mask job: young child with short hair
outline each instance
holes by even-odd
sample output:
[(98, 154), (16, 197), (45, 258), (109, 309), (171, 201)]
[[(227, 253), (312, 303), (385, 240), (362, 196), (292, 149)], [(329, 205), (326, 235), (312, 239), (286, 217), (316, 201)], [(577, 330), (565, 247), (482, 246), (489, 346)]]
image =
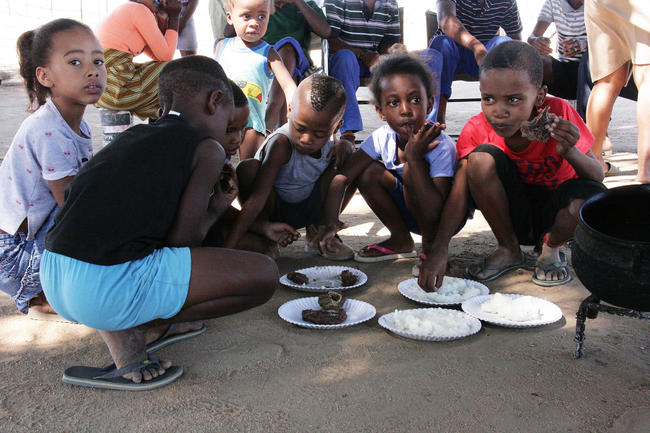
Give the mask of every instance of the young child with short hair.
[[(334, 78), (324, 75), (313, 75), (300, 83), (289, 108), (289, 122), (270, 135), (254, 159), (241, 162), (237, 168), (237, 174), (240, 184), (240, 197), (242, 201), (242, 209), (226, 242), (225, 247), (233, 247), (256, 219), (284, 222), (296, 229), (307, 227), (309, 233), (315, 232), (317, 225), (322, 223), (322, 209), (323, 199), (337, 167), (341, 167), (348, 154), (352, 152), (353, 144), (344, 140), (335, 142), (330, 138), (339, 129), (347, 97), (341, 83)], [(331, 260), (346, 260), (352, 257), (354, 251), (335, 238), (330, 240), (322, 255)]]
[(241, 160), (253, 157), (266, 136), (265, 114), (269, 92), (274, 76), (283, 89), (287, 102), (291, 101), (296, 85), (275, 49), (270, 45), (262, 40), (268, 25), (268, 19), (272, 9), (272, 0), (227, 0), (227, 21), (233, 26), (236, 33), (236, 37), (223, 39), (217, 43), (215, 56), (230, 78), (238, 84), (248, 98), (250, 107), (250, 114), (246, 132), (239, 152)]
[[(465, 126), (457, 142), (459, 165), (434, 243), (420, 270), (419, 285), (430, 292), (441, 285), (445, 273), (448, 254), (448, 244), (458, 224), (466, 213), (470, 197), (482, 212), (497, 240), (497, 249), (480, 263), (466, 268), (466, 276), (479, 281), (491, 281), (524, 265), (524, 256), (519, 245), (542, 245), (532, 282), (544, 286), (560, 285), (570, 281), (567, 261), (559, 248), (572, 237), (578, 219), (579, 209), (584, 200), (606, 189), (602, 183), (603, 171), (590, 149), (594, 138), (568, 101), (546, 95), (546, 86), (542, 86), (542, 61), (533, 46), (517, 41), (508, 41), (492, 49), (487, 55), (480, 68), (480, 87), (483, 113), (473, 117)], [(551, 123), (541, 128), (549, 134), (546, 143), (524, 136), (521, 129), (523, 123), (530, 120), (547, 107), (554, 117)]]
[[(207, 232), (220, 218), (238, 193), (234, 178), (223, 176), (225, 153), (220, 144), (233, 111), (233, 97), (227, 77), (216, 61), (205, 56), (187, 56), (167, 63), (159, 75), (160, 94), (169, 97), (162, 117), (154, 123), (137, 125), (119, 135), (83, 168), (66, 190), (66, 200), (47, 236), (41, 266), (43, 288), (53, 308), (62, 316), (98, 330), (108, 347), (115, 364), (109, 371), (90, 367), (70, 367), (64, 374), (64, 381), (75, 385), (127, 390), (153, 389), (176, 380), (182, 373), (182, 367), (172, 367), (170, 361), (157, 362), (150, 356), (148, 342), (157, 338), (173, 323), (185, 323), (188, 327), (201, 326), (197, 321), (235, 313), (265, 303), (277, 288), (278, 272), (274, 262), (261, 254), (201, 246)], [(256, 270), (242, 279), (243, 266)]]
[(379, 243), (366, 246), (355, 254), (354, 259), (361, 262), (374, 262), (417, 256), (410, 232), (422, 234), (424, 251), (430, 246), (439, 222), (440, 212), (450, 189), (456, 163), (456, 156), (453, 141), (442, 131), (444, 125), (428, 123), (426, 117), (433, 107), (436, 92), (430, 70), (420, 59), (408, 54), (385, 56), (374, 68), (370, 88), (373, 94), (377, 113), (387, 124), (376, 130), (349, 159), (341, 172), (337, 174), (330, 185), (325, 208), (325, 228), (312, 243), (327, 241), (339, 228), (338, 220), (346, 190), (354, 190), (356, 185), (369, 206), (390, 232), (390, 238)]
[(17, 41), (20, 69), (32, 108), (38, 108), (21, 125), (0, 167), (0, 282), (0, 290), (10, 295), (20, 312), (27, 313), (30, 306), (36, 311), (53, 313), (43, 294), (39, 274), (39, 268), (46, 233), (51, 226), (57, 209), (63, 204), (65, 188), (82, 166), (91, 158), (93, 151), (90, 128), (83, 118), (86, 106), (98, 102), (106, 84), (106, 71), (102, 49), (94, 34), (85, 24), (69, 19), (57, 19), (34, 30), (23, 33)]

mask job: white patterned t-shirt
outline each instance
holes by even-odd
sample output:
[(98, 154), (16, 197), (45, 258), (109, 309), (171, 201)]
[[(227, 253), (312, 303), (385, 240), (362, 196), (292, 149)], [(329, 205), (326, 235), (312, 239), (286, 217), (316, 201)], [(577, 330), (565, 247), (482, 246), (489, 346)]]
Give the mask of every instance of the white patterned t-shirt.
[(48, 182), (76, 175), (80, 168), (91, 158), (93, 150), (90, 127), (83, 119), (80, 126), (83, 136), (76, 134), (63, 118), (54, 104), (49, 99), (43, 106), (23, 121), (0, 167), (0, 229), (14, 235), (24, 219), (28, 219), (28, 239), (32, 239), (57, 204), (49, 188)]

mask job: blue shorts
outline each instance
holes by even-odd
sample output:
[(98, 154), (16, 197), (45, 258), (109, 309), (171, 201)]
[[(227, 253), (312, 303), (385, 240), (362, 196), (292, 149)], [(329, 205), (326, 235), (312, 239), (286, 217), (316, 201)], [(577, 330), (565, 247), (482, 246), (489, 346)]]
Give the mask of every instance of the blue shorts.
[(43, 252), (46, 233), (53, 224), (54, 216), (59, 208), (55, 207), (32, 240), (27, 240), (27, 233), (19, 232), (14, 235), (10, 234), (0, 234), (0, 290), (8, 294), (15, 303), (20, 312), (27, 314), (30, 300), (40, 294), (42, 290), (39, 272), (41, 259)]
[(287, 44), (287, 43), (292, 45), (297, 54), (297, 58), (296, 65), (294, 71), (289, 71), (294, 79), (297, 78), (300, 80), (302, 80), (304, 73), (310, 68), (311, 64), (305, 53), (304, 53), (302, 48), (296, 39), (292, 37), (285, 37), (276, 42), (273, 46), (276, 51), (277, 51), (283, 46)]
[[(410, 232), (417, 234), (422, 234), (417, 221), (413, 215), (410, 212), (407, 206), (404, 195), (404, 186), (402, 177), (395, 170), (389, 170), (391, 174), (393, 174), (396, 180), (396, 184), (394, 188), (388, 192), (391, 197), (399, 209), (400, 213)], [(468, 219), (473, 218), (475, 206), (473, 203), (469, 203), (467, 214), (456, 230), (454, 235), (458, 233), (465, 225)]]
[(162, 248), (141, 259), (110, 266), (95, 265), (45, 250), (41, 262), (41, 278), (43, 289), (50, 304), (57, 313), (69, 320), (79, 322), (98, 330), (115, 331), (128, 329), (156, 319), (167, 319), (176, 315), (184, 304), (188, 293), (191, 270), (191, 259), (190, 248)]

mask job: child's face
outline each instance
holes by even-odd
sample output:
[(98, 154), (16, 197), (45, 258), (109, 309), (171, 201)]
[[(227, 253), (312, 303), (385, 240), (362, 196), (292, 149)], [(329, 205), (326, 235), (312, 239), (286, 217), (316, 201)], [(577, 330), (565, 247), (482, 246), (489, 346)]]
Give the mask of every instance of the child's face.
[(233, 5), (231, 11), (227, 13), (227, 22), (233, 26), (237, 36), (245, 42), (253, 43), (259, 41), (264, 35), (267, 29), (271, 0), (236, 0)]
[(39, 66), (36, 70), (36, 75), (40, 83), (49, 88), (52, 96), (60, 104), (83, 105), (94, 104), (99, 100), (105, 88), (107, 74), (104, 62), (104, 54), (101, 46), (93, 34), (80, 27), (76, 27), (58, 32), (52, 37), (51, 50), (47, 66)]
[(534, 106), (542, 103), (546, 93), (545, 87), (538, 88), (531, 83), (528, 73), (522, 70), (500, 68), (498, 69), (490, 69), (481, 73), (480, 77), (481, 105), (488, 122), (497, 134), (504, 138), (513, 138), (521, 135), (520, 128), (523, 121), (529, 120), (534, 112)]
[(236, 154), (242, 142), (249, 115), (249, 109), (248, 105), (241, 107), (235, 107), (232, 120), (228, 124), (226, 130), (224, 139), (221, 143), (228, 156), (230, 157)]
[(417, 76), (410, 74), (393, 74), (382, 78), (380, 82), (381, 96), (379, 103), (375, 108), (380, 117), (396, 132), (403, 141), (407, 141), (411, 135), (418, 131), (424, 123), (426, 116), (433, 105), (433, 98), (427, 98), (426, 87)]
[(332, 134), (334, 134), (340, 125), (342, 115), (336, 107), (331, 104), (322, 111), (317, 111), (313, 108), (309, 98), (309, 92), (305, 91), (305, 87), (299, 87), (290, 108), (289, 126), (290, 130), (290, 139), (296, 146), (296, 150), (304, 154), (312, 154), (320, 150), (328, 141)]

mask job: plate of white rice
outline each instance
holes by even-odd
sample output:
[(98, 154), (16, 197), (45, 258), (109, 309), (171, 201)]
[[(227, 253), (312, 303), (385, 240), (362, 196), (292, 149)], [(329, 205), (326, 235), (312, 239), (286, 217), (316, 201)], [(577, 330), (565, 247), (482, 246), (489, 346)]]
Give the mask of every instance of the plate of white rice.
[(473, 335), (481, 329), (481, 321), (461, 311), (441, 308), (422, 308), (418, 309), (398, 310), (381, 316), (378, 321), (381, 326), (398, 335), (412, 339), (426, 341), (449, 341)]
[(462, 310), (479, 320), (506, 327), (535, 327), (550, 324), (560, 320), (563, 316), (561, 309), (556, 305), (546, 300), (532, 296), (517, 294), (505, 294), (498, 293), (489, 295), (474, 297), (462, 303)]
[(479, 282), (466, 279), (451, 277), (446, 276), (440, 288), (434, 292), (425, 292), (418, 284), (418, 278), (413, 278), (402, 281), (398, 285), (398, 290), (404, 297), (423, 304), (444, 306), (459, 305), (464, 301), (473, 297), (490, 294), (487, 286)]
[[(279, 280), (281, 284), (301, 291), (322, 293), (327, 292), (332, 290), (341, 291), (352, 289), (361, 286), (367, 282), (368, 278), (364, 272), (354, 268), (343, 266), (315, 266), (313, 267), (300, 269), (296, 271), (305, 275), (310, 280), (305, 284), (299, 284), (290, 280), (287, 274), (282, 275)], [(349, 271), (357, 277), (357, 281), (354, 285), (348, 286), (343, 286), (340, 277), (341, 272), (345, 270)]]

